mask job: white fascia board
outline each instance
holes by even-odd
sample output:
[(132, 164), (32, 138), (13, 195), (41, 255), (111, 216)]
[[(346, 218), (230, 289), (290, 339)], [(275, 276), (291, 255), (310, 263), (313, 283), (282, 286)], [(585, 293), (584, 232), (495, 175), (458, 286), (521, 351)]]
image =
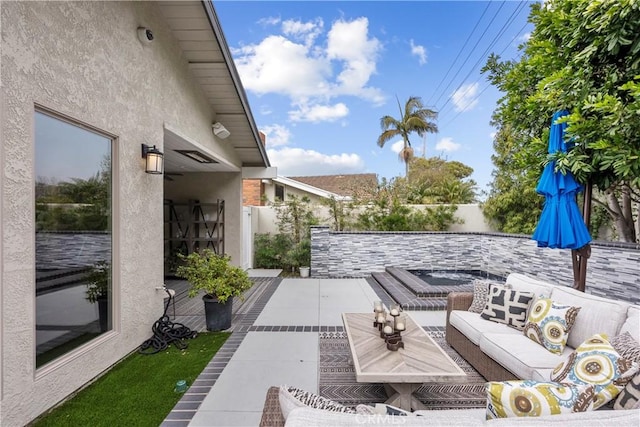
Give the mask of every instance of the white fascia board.
[(273, 179), (277, 177), (277, 167), (242, 167), (242, 179)]
[(279, 176), (275, 178), (274, 177), (273, 181), (287, 186), (293, 187), (306, 192), (328, 199), (332, 197), (338, 200), (348, 200), (352, 199), (348, 196), (344, 196), (333, 193), (292, 179), (285, 177)]

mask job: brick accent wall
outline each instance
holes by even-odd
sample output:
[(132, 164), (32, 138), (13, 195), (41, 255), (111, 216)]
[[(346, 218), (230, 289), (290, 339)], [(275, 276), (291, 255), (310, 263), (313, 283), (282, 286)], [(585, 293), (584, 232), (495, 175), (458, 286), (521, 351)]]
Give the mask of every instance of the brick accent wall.
[[(388, 265), (410, 269), (441, 270), (479, 270), (502, 276), (518, 272), (552, 283), (568, 286), (573, 286), (571, 250), (539, 248), (529, 236), (496, 233), (432, 232), (331, 232), (328, 227), (317, 226), (311, 228), (311, 275), (318, 278), (337, 277), (365, 277), (374, 272), (382, 272)], [(592, 242), (592, 253), (587, 265), (586, 289), (588, 293), (640, 304), (640, 245), (602, 242)]]
[(258, 179), (243, 179), (243, 206), (264, 206), (264, 201), (262, 200), (262, 196), (264, 193), (264, 184)]

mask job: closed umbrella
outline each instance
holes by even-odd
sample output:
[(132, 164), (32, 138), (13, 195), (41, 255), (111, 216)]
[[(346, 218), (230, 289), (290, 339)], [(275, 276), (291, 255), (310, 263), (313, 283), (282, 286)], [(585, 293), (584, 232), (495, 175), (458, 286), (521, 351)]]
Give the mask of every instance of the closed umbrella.
[[(546, 165), (536, 188), (537, 193), (545, 196), (544, 207), (537, 226), (532, 238), (537, 241), (538, 247), (544, 247), (566, 249), (572, 249), (575, 287), (584, 291), (584, 285), (586, 269), (586, 260), (591, 252), (589, 244), (591, 237), (577, 204), (576, 195), (584, 189), (575, 179), (570, 172), (564, 174), (555, 170), (557, 162), (551, 161)], [(560, 110), (553, 115), (550, 131), (548, 153), (567, 152), (567, 143), (563, 140), (567, 123), (556, 123), (559, 119), (569, 114), (566, 110)]]

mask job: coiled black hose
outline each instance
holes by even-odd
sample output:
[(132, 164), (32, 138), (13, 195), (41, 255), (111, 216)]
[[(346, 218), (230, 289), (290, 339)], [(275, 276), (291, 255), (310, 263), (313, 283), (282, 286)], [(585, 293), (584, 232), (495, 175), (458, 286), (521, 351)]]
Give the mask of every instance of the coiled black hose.
[(138, 352), (145, 355), (155, 354), (166, 349), (169, 345), (174, 344), (176, 348), (181, 350), (187, 348), (189, 344), (184, 340), (194, 338), (199, 334), (180, 323), (171, 322), (167, 313), (171, 299), (174, 298), (165, 287), (165, 291), (169, 296), (162, 317), (155, 322), (152, 327), (153, 336), (142, 343), (139, 348)]

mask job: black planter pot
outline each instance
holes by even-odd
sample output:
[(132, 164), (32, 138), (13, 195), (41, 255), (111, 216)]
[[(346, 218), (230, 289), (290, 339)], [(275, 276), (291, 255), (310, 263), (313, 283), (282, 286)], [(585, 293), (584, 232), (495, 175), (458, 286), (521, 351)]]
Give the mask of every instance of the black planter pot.
[(206, 294), (203, 298), (205, 309), (205, 313), (206, 327), (208, 331), (218, 331), (225, 330), (231, 327), (232, 315), (232, 309), (233, 297), (229, 297), (224, 304), (218, 302), (218, 300), (207, 295)]

